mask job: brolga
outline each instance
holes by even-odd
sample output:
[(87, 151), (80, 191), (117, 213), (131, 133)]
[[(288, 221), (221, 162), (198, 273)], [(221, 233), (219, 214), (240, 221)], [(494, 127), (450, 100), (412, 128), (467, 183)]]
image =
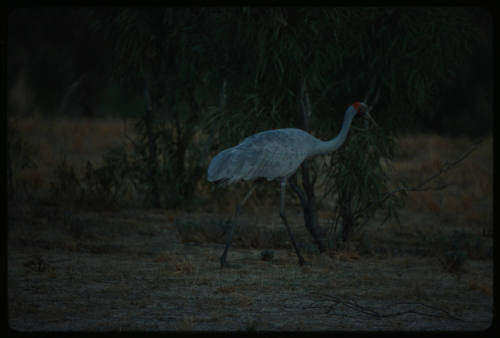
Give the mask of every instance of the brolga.
[[(304, 264), (304, 260), (297, 246), (286, 217), (285, 210), (285, 196), (287, 179), (294, 174), (302, 163), (308, 158), (329, 153), (338, 150), (346, 140), (353, 119), (357, 116), (362, 117), (376, 125), (370, 114), (371, 109), (364, 102), (355, 102), (347, 108), (339, 135), (328, 141), (322, 141), (301, 129), (291, 128), (277, 129), (260, 132), (246, 138), (236, 146), (223, 150), (214, 157), (208, 166), (208, 181), (217, 183), (218, 186), (223, 186), (242, 180), (255, 180), (261, 178), (269, 180), (279, 180), (281, 184), (280, 207), (280, 216), (286, 228), (298, 258), (300, 266)], [(231, 227), (228, 233), (224, 251), (220, 259), (221, 267), (226, 263), (226, 257), (231, 241), (235, 225), (235, 219), (239, 214), (243, 205), (249, 198), (257, 185), (253, 184), (251, 188), (236, 208)]]

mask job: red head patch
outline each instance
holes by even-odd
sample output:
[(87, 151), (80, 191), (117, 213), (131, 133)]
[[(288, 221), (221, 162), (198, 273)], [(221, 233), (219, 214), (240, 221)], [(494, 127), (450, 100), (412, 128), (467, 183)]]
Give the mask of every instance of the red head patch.
[(353, 108), (358, 112), (359, 112), (362, 106), (360, 102), (356, 102), (352, 104)]

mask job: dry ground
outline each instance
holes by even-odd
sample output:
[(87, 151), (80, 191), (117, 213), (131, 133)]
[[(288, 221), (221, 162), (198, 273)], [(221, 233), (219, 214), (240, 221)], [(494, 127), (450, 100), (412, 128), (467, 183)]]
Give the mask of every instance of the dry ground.
[[(448, 173), (445, 179), (450, 185), (446, 190), (410, 193), (406, 208), (402, 210), (399, 223), (392, 221), (380, 226), (378, 216), (350, 243), (337, 250), (319, 255), (310, 249), (310, 236), (304, 231), (302, 215), (289, 211), (292, 227), (310, 265), (299, 267), (276, 209), (260, 207), (257, 200), (249, 201), (228, 256), (231, 267), (221, 269), (218, 261), (223, 248), (225, 221), (232, 206), (211, 205), (209, 213), (201, 211), (189, 213), (160, 210), (137, 210), (131, 209), (97, 212), (39, 203), (8, 202), (8, 320), (10, 327), (18, 331), (221, 330), (268, 330), (291, 331), (342, 330), (368, 331), (379, 330), (482, 330), (488, 328), (493, 321), (492, 142), (491, 137), (470, 158)], [(468, 139), (451, 140), (436, 136), (418, 135), (401, 139), (402, 147), (392, 165), (393, 175), (407, 177), (410, 184), (433, 172), (443, 163), (454, 158), (470, 146)], [(74, 160), (91, 156), (97, 158), (96, 151), (76, 141), (90, 132), (76, 124), (72, 132), (79, 137), (62, 145)], [(38, 170), (28, 169), (17, 178), (31, 180), (31, 187), (42, 189), (47, 183), (50, 165), (42, 164), (55, 157), (40, 156)], [(49, 138), (34, 136), (40, 148), (54, 149)], [(261, 259), (262, 250), (272, 250), (274, 256), (269, 262)], [(111, 123), (101, 133), (118, 133), (118, 128)], [(329, 224), (328, 212), (321, 212), (321, 224)], [(94, 141), (96, 147), (103, 147), (102, 142)], [(45, 128), (32, 128), (40, 134)], [(46, 133), (57, 134), (58, 128)]]
[[(431, 243), (413, 243), (413, 247), (392, 243), (398, 240), (409, 243), (416, 224), (386, 229), (383, 236), (374, 236), (368, 255), (363, 247), (347, 248), (334, 254), (305, 255), (311, 265), (300, 267), (291, 248), (274, 249), (273, 261), (261, 261), (260, 253), (264, 248), (240, 247), (237, 234), (234, 248), (229, 253), (230, 268), (220, 269), (219, 262), (223, 238), (217, 243), (183, 242), (176, 221), (188, 219), (193, 223), (193, 215), (178, 215), (174, 222), (167, 211), (75, 212), (68, 216), (61, 210), (15, 206), (11, 205), (9, 211), (8, 282), (9, 325), (19, 331), (127, 330), (421, 330), (481, 330), (490, 326), (493, 316), (493, 274), (491, 252), (491, 238), (479, 237), (485, 251), (479, 258), (467, 259), (459, 271), (447, 271), (443, 262), (446, 257), (431, 249)], [(248, 217), (242, 217), (241, 235), (250, 227), (260, 229), (264, 237), (272, 235), (271, 229), (279, 226), (279, 217)], [(196, 215), (200, 226), (216, 223), (218, 216)], [(299, 238), (304, 238), (300, 228), (300, 218), (295, 218), (294, 225)], [(412, 224), (411, 217), (423, 219), (422, 215), (405, 214), (404, 223)], [(77, 237), (71, 227), (83, 227)]]

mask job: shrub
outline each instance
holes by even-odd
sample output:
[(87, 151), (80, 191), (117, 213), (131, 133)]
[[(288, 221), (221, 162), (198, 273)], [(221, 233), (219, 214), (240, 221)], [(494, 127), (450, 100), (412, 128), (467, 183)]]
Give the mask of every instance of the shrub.
[(24, 182), (18, 181), (14, 178), (19, 172), (24, 170), (24, 169), (36, 167), (36, 163), (33, 159), (36, 154), (36, 151), (34, 147), (27, 143), (21, 137), (20, 133), (14, 120), (12, 119), (8, 121), (7, 140), (7, 190), (9, 198), (21, 195), (21, 193), (24, 195), (29, 194), (31, 190), (28, 182), (22, 181)]

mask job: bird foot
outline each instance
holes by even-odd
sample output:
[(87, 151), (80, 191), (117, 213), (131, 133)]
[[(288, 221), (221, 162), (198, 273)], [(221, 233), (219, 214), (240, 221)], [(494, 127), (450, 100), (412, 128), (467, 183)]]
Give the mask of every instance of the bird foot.
[(240, 268), (241, 266), (239, 265), (227, 262), (226, 259), (225, 255), (223, 255), (220, 260), (221, 266), (221, 268)]

